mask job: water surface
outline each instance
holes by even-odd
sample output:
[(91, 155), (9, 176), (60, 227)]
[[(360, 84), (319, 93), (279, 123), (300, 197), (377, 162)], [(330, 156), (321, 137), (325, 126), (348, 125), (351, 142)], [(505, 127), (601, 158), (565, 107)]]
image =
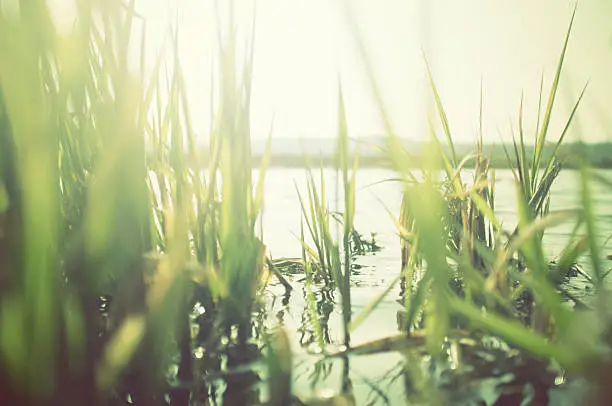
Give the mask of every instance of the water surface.
[[(393, 221), (388, 212), (398, 215), (401, 201), (401, 184), (390, 180), (397, 176), (391, 171), (380, 169), (362, 169), (357, 172), (355, 227), (368, 238), (373, 232), (378, 244), (382, 246), (382, 251), (359, 257), (357, 261), (362, 267), (352, 275), (353, 288), (351, 292), (354, 316), (382, 293), (400, 271), (400, 243)], [(306, 307), (303, 286), (298, 275), (291, 280), (296, 288), (286, 304), (282, 303), (281, 297), (283, 290), (280, 286), (271, 288), (272, 292), (279, 295), (268, 303), (268, 323), (273, 324), (280, 321), (286, 326), (295, 354), (295, 392), (302, 397), (340, 392), (342, 366), (340, 360), (317, 363), (318, 357), (306, 356), (304, 350), (314, 339), (311, 325), (304, 313)], [(300, 231), (300, 208), (296, 186), (305, 194), (305, 172), (300, 169), (272, 168), (267, 174), (265, 184), (265, 209), (263, 220), (264, 240), (273, 257), (300, 257), (301, 247), (297, 237)], [(350, 357), (350, 370), (357, 404), (369, 404), (370, 400), (383, 401), (373, 388), (383, 390), (393, 404), (402, 399), (405, 391), (399, 368), (404, 359), (397, 353)], [(352, 344), (356, 345), (398, 333), (397, 313), (403, 309), (399, 301), (399, 287), (395, 288), (352, 335)], [(512, 229), (517, 223), (516, 198), (512, 173), (508, 170), (498, 170), (496, 177), (496, 213), (506, 229)], [(564, 170), (560, 174), (551, 191), (551, 210), (575, 209), (580, 207), (579, 171)], [(593, 199), (597, 214), (598, 237), (602, 242), (612, 234), (612, 191), (593, 182)], [(550, 259), (555, 258), (568, 240), (574, 224), (568, 223), (548, 230), (545, 236), (545, 250)], [(336, 343), (342, 343), (341, 314), (338, 307), (325, 308), (329, 301), (323, 299), (322, 292), (316, 293), (323, 312), (329, 312), (329, 339)], [(324, 174), (330, 209), (336, 210), (338, 197), (342, 202), (342, 196), (337, 196), (335, 172), (329, 168)], [(608, 243), (604, 253), (612, 253), (612, 244)], [(602, 171), (604, 175), (612, 178), (612, 171)], [(589, 258), (583, 258), (587, 271)]]

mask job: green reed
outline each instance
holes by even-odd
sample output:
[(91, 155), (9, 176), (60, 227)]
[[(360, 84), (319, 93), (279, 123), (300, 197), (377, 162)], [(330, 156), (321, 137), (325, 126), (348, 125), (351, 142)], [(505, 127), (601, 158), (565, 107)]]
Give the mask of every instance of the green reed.
[[(144, 180), (146, 173), (144, 154), (144, 116), (149, 107), (142, 96), (143, 82), (127, 70), (127, 58), (132, 26), (139, 23), (134, 12), (134, 1), (126, 4), (111, 1), (105, 8), (83, 0), (79, 5), (76, 25), (70, 35), (59, 35), (44, 2), (21, 2), (19, 15), (0, 15), (3, 42), (0, 84), (2, 91), (2, 140), (3, 184), (7, 185), (8, 209), (3, 215), (3, 248), (2, 273), (6, 277), (0, 321), (2, 370), (10, 379), (2, 394), (15, 403), (38, 400), (76, 404), (102, 402), (110, 382), (133, 356), (138, 343), (142, 342), (150, 315), (138, 273), (142, 270), (143, 254), (151, 249), (148, 191)], [(131, 286), (133, 290), (125, 317), (119, 317), (109, 340), (99, 338), (96, 296), (119, 285)], [(142, 400), (150, 395), (147, 386), (155, 378), (136, 362), (134, 369), (142, 372), (134, 390)]]
[[(511, 233), (504, 231), (495, 214), (494, 199), (494, 172), (482, 151), (482, 124), (475, 154), (459, 162), (455, 149), (448, 119), (431, 74), (430, 83), (440, 122), (450, 156), (442, 147), (431, 125), (431, 143), (419, 165), (424, 178), (420, 182), (411, 168), (418, 162), (403, 148), (391, 125), (365, 50), (353, 23), (354, 31), (387, 133), (388, 158), (404, 182), (405, 192), (398, 226), (403, 243), (403, 265), (409, 269), (403, 274), (413, 277), (417, 257), (425, 262), (415, 287), (406, 293), (407, 326), (409, 335), (421, 327), (425, 329), (432, 353), (439, 353), (442, 341), (449, 333), (449, 326), (457, 322), (456, 315), (469, 330), (485, 330), (537, 356), (556, 359), (565, 366), (576, 366), (595, 352), (594, 340), (581, 342), (579, 354), (570, 354), (567, 349), (576, 346), (568, 341), (578, 316), (562, 305), (558, 289), (543, 253), (542, 236), (546, 228), (586, 215), (593, 220), (593, 213), (581, 214), (571, 212), (549, 213), (550, 188), (559, 170), (556, 153), (567, 132), (581, 99), (576, 103), (550, 157), (543, 158), (543, 146), (550, 137), (549, 125), (573, 19), (572, 15), (541, 125), (539, 118), (534, 155), (530, 160), (524, 152), (523, 135), (515, 149), (515, 160), (511, 162), (517, 179), (519, 227)], [(526, 289), (535, 298), (529, 325), (524, 324), (512, 301)], [(474, 159), (477, 163), (472, 185), (465, 185), (460, 175), (467, 159)], [(415, 323), (417, 314), (424, 314), (424, 324)], [(509, 260), (519, 253), (519, 267)], [(522, 111), (519, 118), (519, 129), (522, 134)]]
[[(223, 315), (216, 321), (229, 338), (232, 327), (238, 326), (237, 344), (245, 346), (251, 335), (251, 310), (265, 281), (264, 247), (254, 228), (262, 208), (265, 165), (255, 188), (251, 180), (249, 116), (250, 87), (253, 55), (250, 51), (242, 78), (235, 74), (235, 32), (229, 32), (220, 52), (220, 96), (216, 123), (210, 135), (211, 157), (207, 175), (202, 171), (186, 98), (184, 81), (177, 54), (178, 32), (171, 33), (172, 58), (166, 63), (160, 55), (150, 80), (144, 79), (144, 65), (137, 75), (127, 67), (134, 26), (142, 26), (140, 61), (144, 62), (144, 26), (135, 11), (135, 1), (103, 4), (80, 0), (76, 23), (71, 34), (60, 36), (52, 22), (49, 10), (43, 2), (21, 3), (18, 17), (0, 15), (3, 43), (0, 70), (0, 130), (2, 172), (1, 255), (2, 302), (0, 320), (0, 371), (4, 378), (0, 394), (8, 403), (108, 404), (128, 395), (138, 404), (156, 404), (167, 390), (164, 375), (171, 354), (180, 353), (178, 381), (192, 385), (193, 371), (189, 311), (195, 302), (201, 302), (209, 313)], [(171, 397), (173, 404), (187, 404), (189, 394), (177, 389)], [(108, 316), (100, 315), (98, 301), (100, 296), (110, 296)]]
[[(135, 1), (79, 1), (77, 20), (72, 33), (59, 35), (44, 1), (22, 2), (17, 16), (0, 13), (0, 400), (3, 404), (124, 405), (128, 396), (138, 405), (162, 404), (169, 393), (171, 405), (186, 405), (198, 394), (208, 399), (217, 397), (212, 377), (222, 376), (228, 385), (223, 396), (226, 404), (256, 403), (254, 379), (245, 372), (262, 352), (256, 339), (264, 337), (270, 403), (280, 405), (292, 402), (293, 356), (288, 336), (281, 328), (271, 334), (254, 319), (267, 283), (274, 274), (289, 290), (292, 286), (271, 266), (257, 225), (264, 207), (263, 186), (270, 153), (270, 141), (256, 183), (252, 178), (249, 121), (254, 44), (248, 43), (243, 69), (238, 71), (237, 36), (231, 14), (226, 32), (218, 18), (220, 44), (218, 77), (212, 78), (220, 99), (209, 114), (214, 117), (209, 136), (208, 168), (196, 143), (178, 51), (179, 30), (169, 33), (168, 61), (160, 54), (150, 78), (144, 78), (144, 27), (135, 10)], [(401, 144), (392, 127), (367, 57), (364, 62), (387, 133), (387, 158), (403, 182), (403, 204), (397, 225), (403, 246), (401, 274), (360, 313), (354, 316), (351, 295), (357, 154), (350, 152), (344, 101), (339, 87), (336, 169), (343, 198), (340, 216), (330, 211), (323, 169), (317, 187), (314, 172), (308, 168), (305, 195), (298, 191), (302, 213), (302, 241), (307, 311), (324, 358), (343, 357), (344, 379), (338, 402), (352, 403), (348, 357), (401, 350), (411, 369), (423, 350), (441, 360), (448, 344), (484, 333), (498, 337), (536, 357), (551, 360), (598, 383), (591, 370), (608, 371), (610, 362), (598, 349), (611, 344), (603, 333), (611, 321), (606, 305), (605, 273), (592, 198), (593, 183), (611, 184), (581, 163), (580, 212), (551, 212), (550, 191), (560, 169), (557, 155), (585, 91), (580, 95), (549, 157), (543, 149), (553, 136), (549, 129), (573, 22), (572, 16), (544, 111), (538, 111), (533, 157), (526, 153), (522, 101), (514, 150), (506, 154), (516, 180), (519, 225), (505, 231), (495, 211), (495, 172), (483, 149), (482, 96), (479, 134), (474, 153), (459, 161), (443, 103), (429, 69), (429, 80), (444, 137), (437, 136), (432, 123), (425, 159), (418, 162)], [(354, 346), (350, 335), (394, 289), (403, 278), (406, 323), (400, 335)], [(573, 310), (561, 300), (568, 295), (559, 279), (585, 253), (590, 255), (595, 298), (590, 305), (571, 299), (587, 311)], [(343, 333), (340, 351), (329, 351), (314, 293), (320, 283), (340, 293)], [(574, 236), (560, 255), (558, 270), (552, 271), (542, 248), (545, 230), (569, 220), (584, 228), (585, 237)], [(135, 27), (141, 27), (140, 72), (131, 72), (128, 63)], [(178, 371), (169, 384), (164, 374), (172, 363)], [(464, 181), (467, 162), (475, 162), (470, 182)], [(593, 318), (591, 334), (583, 334), (586, 315)], [(526, 294), (531, 299), (527, 311), (516, 304)], [(100, 312), (100, 297), (107, 297), (108, 309)], [(198, 317), (192, 315), (195, 305), (205, 309)], [(193, 355), (196, 348), (205, 354), (200, 360)], [(428, 387), (421, 373), (418, 386)], [(412, 169), (417, 162), (422, 176)]]

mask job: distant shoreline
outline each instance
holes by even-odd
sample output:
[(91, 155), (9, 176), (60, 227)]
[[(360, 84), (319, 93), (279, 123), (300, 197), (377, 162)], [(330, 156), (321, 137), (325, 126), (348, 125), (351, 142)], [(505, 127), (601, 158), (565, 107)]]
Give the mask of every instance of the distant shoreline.
[[(272, 141), (269, 167), (291, 168), (318, 167), (322, 165), (326, 167), (334, 167), (334, 153), (336, 145), (334, 138), (305, 140), (301, 146), (293, 140), (280, 138)], [(557, 158), (564, 168), (579, 168), (580, 156), (593, 168), (612, 169), (612, 143), (581, 144), (572, 142), (562, 144), (556, 152)], [(506, 150), (512, 158), (514, 154), (514, 146), (510, 144), (485, 144), (482, 149), (483, 155), (491, 159), (494, 168), (502, 169), (511, 167), (506, 156)], [(383, 152), (379, 152), (373, 149), (361, 149), (358, 158), (359, 167), (366, 168), (391, 168), (389, 159)], [(414, 162), (408, 164), (415, 168), (420, 167), (419, 162), (424, 143), (402, 140), (406, 151), (410, 151), (414, 158)], [(265, 143), (255, 141), (252, 146), (252, 167), (259, 167), (265, 150)], [(474, 152), (475, 146), (469, 143), (455, 144), (455, 150), (459, 161)], [(545, 146), (543, 152), (544, 157), (549, 156), (554, 152), (554, 143)], [(384, 140), (380, 138), (370, 138), (369, 145), (384, 145)], [(200, 150), (203, 161), (207, 161), (208, 149), (205, 147)], [(526, 156), (533, 156), (533, 146), (526, 146)], [(468, 160), (464, 166), (468, 168), (474, 168), (474, 160)]]
[[(330, 156), (318, 157), (310, 157), (306, 158), (301, 155), (277, 155), (270, 157), (268, 167), (281, 168), (303, 168), (310, 167), (317, 168), (322, 166), (328, 168), (335, 167), (334, 157)], [(360, 156), (358, 159), (358, 168), (369, 168), (392, 169), (392, 165), (387, 157)], [(513, 167), (505, 159), (493, 159), (492, 167), (498, 169), (509, 169)], [(562, 167), (566, 169), (576, 169), (580, 167), (576, 159), (560, 159)], [(612, 169), (612, 162), (591, 162), (587, 160), (587, 164), (591, 167), (599, 169)], [(252, 161), (252, 166), (256, 168), (260, 167), (262, 156), (253, 156)], [(462, 165), (466, 168), (471, 169), (475, 167), (473, 159)], [(420, 166), (417, 158), (414, 162), (407, 164), (412, 168), (417, 168)], [(462, 156), (459, 160), (463, 159)], [(351, 157), (351, 163), (353, 158)]]

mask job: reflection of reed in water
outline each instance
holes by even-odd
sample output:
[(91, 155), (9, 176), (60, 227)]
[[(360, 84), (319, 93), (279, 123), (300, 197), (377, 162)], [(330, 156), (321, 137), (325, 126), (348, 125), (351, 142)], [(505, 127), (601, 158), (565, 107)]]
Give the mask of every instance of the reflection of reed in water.
[[(319, 298), (316, 302), (315, 308), (319, 325), (321, 329), (321, 333), (325, 344), (331, 344), (331, 340), (329, 330), (329, 322), (330, 316), (334, 310), (335, 302), (333, 289), (326, 285), (323, 285), (313, 292), (315, 297)], [(317, 342), (317, 334), (315, 326), (311, 319), (309, 305), (307, 302), (302, 313), (302, 325), (297, 329), (300, 333), (300, 343), (303, 347), (307, 347)], [(304, 286), (303, 291), (304, 296), (307, 297), (307, 290)]]
[[(259, 388), (257, 384), (260, 380), (259, 375), (254, 371), (249, 369), (243, 372), (238, 372), (233, 374), (229, 374), (226, 379), (226, 388), (223, 395), (223, 405), (247, 405), (259, 403), (260, 397)], [(228, 347), (226, 351), (227, 361), (227, 369), (231, 370), (237, 367), (251, 363), (261, 356), (261, 354), (256, 344), (251, 343), (244, 345), (239, 345)]]
[(402, 276), (400, 282), (400, 297), (403, 298), (407, 287), (407, 282), (412, 283), (413, 281), (415, 268), (420, 268), (421, 262), (417, 254), (417, 246), (416, 234), (414, 231), (415, 221), (408, 206), (408, 200), (407, 195), (408, 191), (403, 191), (399, 220), (400, 234), (400, 242), (401, 270)]

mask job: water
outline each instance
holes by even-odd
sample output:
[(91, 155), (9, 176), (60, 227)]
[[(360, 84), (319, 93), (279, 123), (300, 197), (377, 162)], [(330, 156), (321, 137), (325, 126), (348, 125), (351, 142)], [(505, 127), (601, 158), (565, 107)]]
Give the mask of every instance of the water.
[[(398, 215), (401, 202), (400, 186), (398, 182), (390, 181), (398, 176), (394, 172), (382, 169), (362, 169), (357, 172), (356, 185), (356, 199), (355, 228), (367, 237), (374, 232), (376, 236), (376, 240), (385, 248), (373, 257), (363, 259), (364, 264), (375, 266), (378, 277), (368, 282), (382, 281), (395, 274), (400, 264), (399, 251), (399, 241), (394, 223), (387, 210), (394, 215)], [(300, 257), (301, 249), (297, 237), (300, 231), (300, 206), (295, 186), (305, 193), (305, 173), (303, 169), (271, 168), (266, 175), (265, 184), (265, 204), (263, 220), (264, 240), (273, 257)], [(498, 170), (496, 176), (495, 212), (505, 229), (511, 229), (517, 224), (516, 199), (513, 176), (511, 170)], [(551, 194), (551, 211), (580, 208), (579, 172), (571, 170), (563, 170), (552, 187)], [(597, 215), (597, 224), (601, 236), (612, 236), (612, 191), (594, 182), (592, 193)], [(574, 224), (568, 223), (550, 229), (546, 235), (546, 252), (551, 256), (558, 254), (566, 242)], [(336, 204), (335, 181), (335, 172), (329, 168), (325, 173), (326, 188), (331, 210), (341, 206), (342, 197), (340, 193), (340, 205)], [(602, 169), (600, 173), (612, 179), (612, 171)], [(469, 173), (463, 177), (469, 183)]]
[[(381, 251), (358, 258), (357, 263), (363, 266), (352, 278), (354, 286), (351, 292), (354, 316), (358, 314), (385, 290), (400, 270), (400, 244), (394, 223), (388, 212), (398, 215), (401, 202), (400, 186), (398, 182), (386, 181), (396, 177), (392, 171), (380, 169), (362, 169), (357, 174), (355, 228), (367, 237), (374, 232), (377, 243), (383, 247)], [(312, 329), (304, 315), (306, 307), (302, 287), (297, 276), (290, 280), (296, 288), (285, 305), (279, 295), (268, 303), (268, 322), (272, 324), (282, 321), (288, 333), (296, 356), (294, 374), (294, 390), (301, 398), (340, 392), (342, 366), (340, 360), (317, 363), (318, 358), (306, 355), (303, 347), (307, 347)], [(265, 206), (263, 218), (264, 241), (273, 257), (300, 257), (301, 247), (297, 237), (300, 231), (300, 206), (295, 185), (305, 194), (305, 172), (300, 169), (273, 168), (268, 171), (265, 182)], [(351, 377), (357, 404), (366, 404), (377, 397), (374, 386), (383, 391), (393, 404), (404, 397), (405, 389), (397, 365), (406, 361), (398, 352), (378, 355), (350, 357)], [(352, 344), (356, 345), (398, 334), (397, 314), (403, 307), (397, 302), (400, 290), (397, 286), (352, 334)], [(509, 170), (498, 170), (496, 177), (496, 212), (506, 229), (512, 229), (517, 223), (516, 201), (513, 176)], [(575, 209), (580, 207), (579, 173), (571, 170), (563, 170), (552, 188), (551, 210)], [(597, 215), (598, 239), (603, 242), (612, 232), (612, 191), (594, 183), (592, 192)], [(548, 230), (545, 237), (545, 252), (552, 260), (567, 242), (573, 227), (571, 222)], [(331, 342), (342, 343), (341, 314), (337, 306), (331, 309), (328, 326)], [(335, 172), (327, 169), (324, 174), (331, 209), (336, 209)], [(272, 293), (282, 295), (283, 289), (279, 286), (271, 288)], [(612, 244), (608, 243), (603, 253), (612, 253)], [(327, 370), (329, 377), (316, 379)], [(603, 171), (604, 175), (612, 178), (612, 171)], [(589, 258), (583, 258), (587, 269)]]

